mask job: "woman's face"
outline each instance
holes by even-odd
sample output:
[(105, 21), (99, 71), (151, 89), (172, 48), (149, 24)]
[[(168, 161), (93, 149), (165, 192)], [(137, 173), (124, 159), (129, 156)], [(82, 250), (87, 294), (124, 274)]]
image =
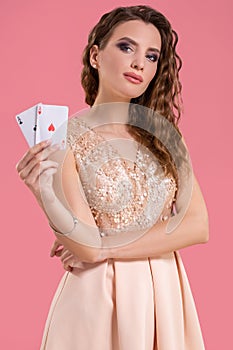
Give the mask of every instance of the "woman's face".
[(103, 50), (99, 50), (98, 46), (94, 45), (90, 52), (90, 62), (97, 65), (99, 77), (99, 87), (97, 97), (95, 103), (114, 102), (129, 102), (131, 98), (139, 97), (147, 88), (150, 82), (153, 78), (157, 69), (157, 64), (161, 48), (161, 39), (160, 34), (156, 27), (150, 23), (147, 24), (139, 20), (132, 20), (120, 24), (115, 28), (107, 44)]

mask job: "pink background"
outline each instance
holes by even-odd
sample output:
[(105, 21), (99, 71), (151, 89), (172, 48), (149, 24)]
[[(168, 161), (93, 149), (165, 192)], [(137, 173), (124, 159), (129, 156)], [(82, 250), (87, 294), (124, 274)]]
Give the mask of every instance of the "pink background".
[[(53, 294), (64, 271), (59, 261), (48, 256), (54, 237), (47, 224), (47, 220), (30, 192), (18, 177), (15, 167), (17, 162), (28, 149), (15, 121), (15, 114), (39, 102), (54, 104), (69, 105), (70, 115), (86, 106), (80, 83), (81, 53), (87, 41), (88, 32), (99, 19), (101, 15), (115, 7), (140, 4), (132, 1), (109, 1), (87, 2), (52, 0), (9, 0), (1, 3), (0, 10), (1, 63), (0, 67), (1, 87), (1, 194), (2, 199), (1, 265), (1, 348), (10, 350), (17, 349), (30, 350), (39, 348), (45, 321)], [(180, 126), (189, 148), (194, 170), (199, 181), (209, 211), (210, 227), (210, 240), (208, 244), (192, 246), (181, 251), (196, 303), (206, 345), (209, 350), (229, 349), (232, 342), (232, 320), (231, 316), (233, 291), (230, 282), (230, 266), (232, 254), (232, 228), (230, 223), (232, 203), (232, 183), (233, 177), (232, 154), (233, 146), (232, 127), (232, 64), (233, 60), (232, 47), (232, 1), (224, 0), (220, 3), (207, 0), (186, 1), (182, 0), (170, 1), (160, 0), (143, 2), (164, 13), (168, 18), (179, 35), (179, 53), (184, 61), (181, 75), (185, 113)]]

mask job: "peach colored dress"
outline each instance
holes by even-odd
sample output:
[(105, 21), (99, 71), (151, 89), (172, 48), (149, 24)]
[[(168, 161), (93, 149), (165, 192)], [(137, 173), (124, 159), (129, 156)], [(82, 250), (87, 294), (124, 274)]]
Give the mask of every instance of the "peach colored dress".
[[(108, 259), (107, 261), (96, 263), (77, 263), (71, 272), (66, 272), (62, 278), (52, 301), (45, 326), (40, 350), (205, 350), (197, 313), (187, 277), (179, 252), (175, 251), (156, 258), (148, 258), (133, 260)], [(74, 153), (83, 188), (97, 225), (103, 238), (107, 240), (114, 236), (119, 235), (123, 239), (128, 230), (135, 230), (139, 227), (145, 229), (151, 227), (158, 219), (166, 220), (169, 212), (172, 216), (172, 206), (175, 188), (172, 178), (161, 178), (156, 171), (155, 163), (151, 156), (145, 149), (138, 148), (134, 168), (127, 168), (124, 162), (114, 159), (113, 148), (103, 142), (103, 138), (78, 119), (73, 118), (69, 123), (67, 140)], [(110, 155), (111, 161), (104, 164), (96, 176), (96, 183), (99, 187), (94, 191), (90, 177), (92, 172), (96, 170), (95, 161), (106, 160)]]

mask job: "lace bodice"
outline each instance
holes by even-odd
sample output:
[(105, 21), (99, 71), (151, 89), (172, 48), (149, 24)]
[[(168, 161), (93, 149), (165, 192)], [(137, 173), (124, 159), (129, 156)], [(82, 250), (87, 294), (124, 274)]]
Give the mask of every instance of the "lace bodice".
[(90, 128), (86, 122), (77, 117), (69, 120), (67, 135), (67, 143), (73, 151), (75, 158), (77, 171), (78, 171), (85, 195), (95, 220), (96, 224), (100, 229), (101, 235), (106, 236), (122, 232), (148, 229), (154, 225), (157, 220), (167, 220), (172, 214), (172, 206), (176, 189), (176, 183), (172, 176), (165, 177), (156, 158), (145, 146), (137, 144), (136, 158), (132, 167), (120, 156), (118, 151), (100, 134)]

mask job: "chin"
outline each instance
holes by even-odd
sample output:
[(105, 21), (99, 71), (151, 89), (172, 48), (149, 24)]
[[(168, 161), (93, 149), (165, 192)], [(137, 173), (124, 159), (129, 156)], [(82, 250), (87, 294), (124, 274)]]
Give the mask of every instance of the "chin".
[(128, 93), (124, 93), (126, 94), (122, 93), (122, 96), (126, 96), (124, 97), (129, 99), (129, 100), (137, 98), (141, 96), (145, 91), (143, 91), (141, 92), (136, 94)]
[(115, 89), (112, 96), (114, 100), (115, 99), (119, 100), (119, 98), (126, 102), (127, 99), (130, 104), (130, 100), (136, 98), (140, 97), (145, 91), (144, 89), (136, 92), (134, 88), (134, 91), (132, 91), (132, 89), (125, 89), (123, 91), (123, 89), (119, 91), (120, 90)]

